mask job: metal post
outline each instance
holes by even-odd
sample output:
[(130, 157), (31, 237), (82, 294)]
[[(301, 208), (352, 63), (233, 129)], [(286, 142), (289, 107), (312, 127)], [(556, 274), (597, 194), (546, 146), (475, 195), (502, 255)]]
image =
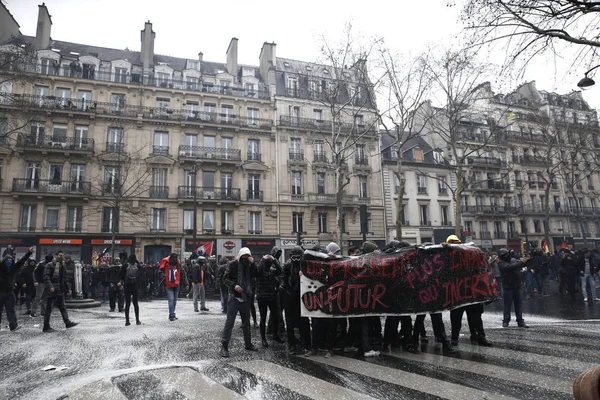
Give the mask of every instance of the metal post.
[(79, 262), (75, 264), (74, 278), (75, 288), (75, 293), (73, 293), (74, 297), (77, 299), (83, 299), (82, 286), (82, 264)]

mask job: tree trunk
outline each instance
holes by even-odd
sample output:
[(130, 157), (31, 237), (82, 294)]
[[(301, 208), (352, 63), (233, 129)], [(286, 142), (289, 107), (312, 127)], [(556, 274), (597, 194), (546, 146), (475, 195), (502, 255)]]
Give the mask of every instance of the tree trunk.
[(461, 236), (462, 208), (461, 210), (462, 190), (463, 190), (462, 183), (462, 172), (463, 172), (460, 168), (456, 170), (456, 188), (454, 197), (455, 205), (455, 235), (460, 238)]
[(544, 240), (545, 240), (549, 250), (550, 248), (550, 238), (549, 234), (550, 224), (550, 203), (549, 205), (550, 189), (551, 183), (547, 183), (546, 186), (544, 194), (545, 196), (545, 202), (546, 206), (544, 218), (545, 223), (544, 232)]
[(395, 175), (398, 179), (399, 183), (398, 197), (397, 201), (396, 220), (396, 240), (402, 240), (402, 219), (403, 197), (405, 184), (405, 180), (401, 174), (402, 168), (402, 155), (401, 146), (398, 146), (397, 157), (396, 170)]
[(342, 184), (343, 178), (341, 169), (341, 165), (337, 164), (336, 167), (335, 177), (337, 185), (336, 198), (336, 243), (339, 245), (343, 252), (344, 248), (343, 243), (343, 228), (342, 224), (343, 210), (343, 188)]

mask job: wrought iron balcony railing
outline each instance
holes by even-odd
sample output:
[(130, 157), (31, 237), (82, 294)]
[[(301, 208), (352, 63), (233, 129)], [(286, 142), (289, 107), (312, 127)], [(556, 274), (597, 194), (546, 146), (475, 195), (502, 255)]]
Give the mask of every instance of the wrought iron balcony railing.
[(179, 158), (189, 158), (207, 160), (215, 159), (216, 160), (241, 161), (241, 151), (238, 149), (218, 148), (210, 147), (197, 146), (179, 145)]
[(90, 138), (81, 138), (50, 135), (22, 135), (17, 140), (17, 146), (22, 148), (35, 149), (56, 150), (63, 151), (68, 150), (86, 152), (94, 152), (94, 140)]
[(210, 200), (237, 201), (241, 200), (240, 189), (236, 188), (203, 187), (196, 186), (178, 186), (178, 197), (181, 198), (201, 200), (203, 201)]
[(263, 200), (263, 191), (257, 190), (248, 190), (247, 193), (247, 200), (250, 201), (257, 201), (262, 202)]
[(36, 193), (59, 194), (86, 195), (91, 195), (91, 182), (81, 181), (65, 181), (47, 180), (23, 178), (14, 178), (12, 192), (28, 193), (32, 192)]
[(334, 131), (348, 134), (351, 133), (357, 135), (375, 135), (377, 131), (375, 126), (359, 125), (351, 123), (336, 122), (334, 125), (331, 120), (321, 120), (291, 116), (280, 116), (279, 125), (287, 127), (293, 127), (313, 130), (325, 133), (331, 133), (333, 128)]
[(149, 191), (149, 197), (152, 198), (156, 198), (163, 199), (168, 198), (169, 194), (169, 187), (167, 186), (150, 186)]

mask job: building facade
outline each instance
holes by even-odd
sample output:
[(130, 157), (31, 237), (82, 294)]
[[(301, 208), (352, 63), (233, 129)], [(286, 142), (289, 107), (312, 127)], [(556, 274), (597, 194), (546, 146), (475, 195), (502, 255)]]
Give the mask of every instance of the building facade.
[[(324, 158), (313, 159), (312, 154), (321, 154), (308, 130), (292, 124), (287, 111), (299, 107), (313, 110), (309, 100), (288, 94), (277, 80), (286, 61), (276, 58), (274, 43), (264, 43), (257, 67), (238, 64), (238, 38), (231, 39), (224, 62), (205, 61), (201, 52), (195, 60), (154, 54), (155, 33), (149, 21), (141, 32), (141, 51), (117, 50), (50, 39), (52, 20), (45, 5), (39, 6), (37, 36), (22, 35), (8, 10), (0, 4), (0, 19), (12, 22), (0, 27), (1, 47), (0, 114), (1, 212), (0, 247), (11, 243), (19, 247), (34, 245), (43, 254), (60, 248), (78, 258), (89, 260), (94, 252), (111, 246), (154, 262), (172, 252), (187, 253), (203, 244), (212, 246), (214, 255), (233, 256), (241, 246), (249, 246), (255, 253), (264, 254), (274, 245), (292, 246), (299, 230), (306, 241), (327, 244), (335, 227), (330, 216), (331, 198), (320, 193), (323, 182), (317, 170), (325, 174), (326, 195), (333, 193)], [(369, 205), (372, 228), (368, 237), (384, 241), (382, 196), (377, 175), (371, 172), (380, 165), (376, 134), (361, 141), (365, 147), (356, 169), (369, 177), (366, 188), (358, 193), (364, 181), (356, 177), (348, 187), (347, 240), (358, 240), (358, 203)], [(369, 115), (375, 115), (374, 101), (368, 107)]]

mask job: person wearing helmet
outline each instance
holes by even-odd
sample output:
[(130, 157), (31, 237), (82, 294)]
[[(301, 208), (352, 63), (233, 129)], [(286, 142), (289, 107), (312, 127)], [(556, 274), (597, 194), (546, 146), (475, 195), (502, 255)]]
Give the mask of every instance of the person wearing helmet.
[(225, 324), (222, 335), (222, 346), (220, 352), (221, 357), (229, 357), (229, 343), (238, 311), (242, 320), (243, 333), (245, 345), (245, 349), (249, 351), (258, 351), (251, 341), (250, 316), (250, 303), (252, 296), (252, 269), (255, 268), (253, 259), (250, 249), (244, 247), (238, 252), (237, 259), (229, 263), (223, 277), (223, 282), (228, 288), (227, 318)]
[(299, 246), (295, 246), (291, 251), (289, 261), (283, 265), (283, 270), (282, 291), (284, 292), (285, 300), (285, 315), (287, 335), (288, 350), (291, 355), (295, 355), (298, 351), (296, 338), (294, 332), (295, 326), (299, 327), (301, 344), (307, 352), (311, 347), (310, 329), (310, 324), (309, 319), (305, 317), (301, 317), (300, 298), (300, 276), (304, 253), (304, 250)]
[(522, 312), (521, 284), (522, 279), (522, 275), (526, 270), (526, 263), (528, 259), (524, 257), (519, 260), (511, 257), (509, 250), (503, 248), (498, 251), (498, 267), (502, 275), (503, 285), (504, 315), (502, 327), (508, 327), (511, 317), (511, 310), (514, 303), (515, 313), (518, 326), (522, 328), (528, 328), (523, 319)]

